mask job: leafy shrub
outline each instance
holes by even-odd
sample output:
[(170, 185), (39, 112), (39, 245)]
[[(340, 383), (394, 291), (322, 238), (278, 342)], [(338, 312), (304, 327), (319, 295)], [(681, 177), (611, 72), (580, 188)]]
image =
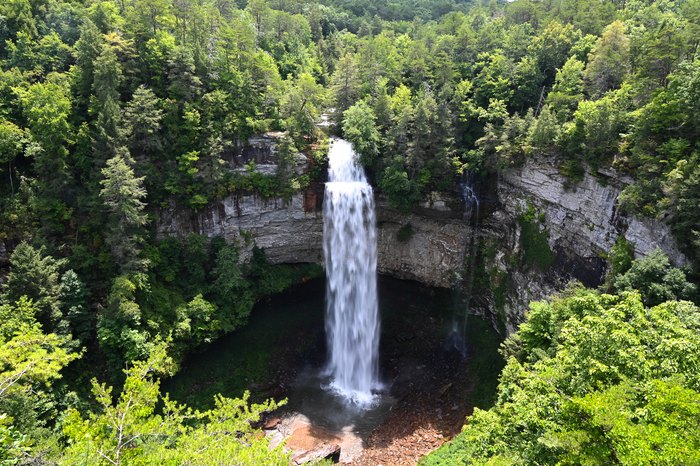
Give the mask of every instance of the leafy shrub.
[(501, 346), (508, 363), (501, 374), (496, 405), (487, 411), (476, 408), (463, 430), (455, 439), (421, 461), (421, 465), (487, 464), (693, 464), (700, 460), (700, 324), (700, 309), (688, 302), (671, 301), (646, 309), (637, 293), (610, 295), (573, 287), (565, 293), (548, 301), (531, 303), (526, 322)]
[(647, 256), (631, 263), (627, 271), (613, 279), (613, 288), (617, 291), (627, 291), (638, 290), (641, 294), (643, 300), (646, 305), (653, 306), (669, 300), (692, 300), (697, 299), (697, 286), (688, 281), (684, 271), (671, 265), (669, 259), (660, 249), (656, 249)]
[(410, 240), (414, 233), (411, 223), (407, 223), (402, 225), (397, 232), (396, 236), (398, 241), (404, 243)]
[(554, 255), (549, 246), (548, 239), (548, 233), (541, 225), (541, 219), (537, 214), (534, 206), (530, 205), (525, 212), (519, 216), (518, 221), (521, 229), (520, 244), (523, 251), (523, 260), (525, 264), (539, 269), (544, 271), (550, 268), (554, 261)]

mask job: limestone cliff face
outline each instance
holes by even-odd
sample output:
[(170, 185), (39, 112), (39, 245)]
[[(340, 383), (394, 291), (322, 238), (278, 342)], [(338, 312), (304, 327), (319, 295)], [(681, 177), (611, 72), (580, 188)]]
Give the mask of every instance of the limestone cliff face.
[[(432, 286), (443, 287), (452, 287), (455, 283), (455, 273), (461, 270), (464, 260), (469, 236), (472, 232), (463, 216), (462, 210), (458, 208), (451, 209), (441, 200), (426, 205), (408, 214), (399, 212), (392, 208), (381, 198), (377, 204), (378, 266), (379, 272), (405, 279), (415, 280)], [(455, 200), (457, 207), (459, 202)]]
[[(515, 329), (529, 303), (563, 287), (571, 279), (576, 279), (591, 287), (602, 283), (606, 269), (605, 255), (621, 234), (634, 245), (636, 256), (643, 256), (658, 247), (665, 251), (677, 266), (687, 262), (675, 243), (668, 227), (661, 222), (624, 215), (617, 210), (617, 199), (626, 181), (612, 172), (585, 175), (582, 181), (572, 186), (552, 161), (528, 161), (522, 168), (508, 170), (482, 188), (482, 212), (476, 228), (473, 219), (469, 220), (458, 193), (435, 195), (408, 214), (394, 210), (381, 198), (377, 199), (378, 247), (378, 269), (382, 273), (439, 287), (460, 287), (468, 277), (472, 277), (471, 310), (492, 317), (495, 325), (508, 333)], [(161, 211), (158, 232), (160, 236), (183, 236), (195, 232), (211, 237), (219, 236), (239, 244), (245, 259), (254, 245), (263, 248), (272, 263), (322, 263), (322, 218), (323, 184), (317, 185), (288, 199), (266, 199), (253, 195), (232, 195), (196, 213), (172, 207)], [(546, 265), (528, 263), (526, 253), (532, 239), (523, 237), (523, 216), (525, 212), (536, 213), (536, 227), (548, 252)], [(249, 157), (264, 165), (274, 159), (267, 153), (274, 150), (274, 136), (252, 140)]]
[[(157, 233), (159, 237), (175, 236), (184, 237), (193, 232), (210, 237), (221, 237), (240, 246), (242, 259), (246, 260), (255, 245), (265, 250), (268, 260), (272, 263), (323, 263), (322, 243), (323, 221), (322, 216), (323, 184), (313, 184), (309, 189), (288, 199), (267, 199), (251, 194), (231, 195), (196, 212), (173, 205), (158, 212)], [(381, 199), (377, 199), (378, 247), (378, 270), (382, 273), (439, 287), (451, 287), (454, 282), (452, 275), (460, 268), (463, 261), (468, 232), (459, 199), (451, 199), (448, 204), (440, 198), (431, 199), (411, 214), (397, 212)], [(276, 168), (276, 148), (281, 133), (267, 133), (250, 139), (230, 163), (233, 170), (240, 170), (246, 163), (254, 161), (258, 172), (273, 174)], [(304, 160), (299, 160), (296, 169), (305, 166)], [(409, 231), (405, 238), (398, 231), (402, 229)]]
[(323, 223), (321, 213), (317, 206), (312, 192), (295, 194), (291, 199), (267, 199), (254, 195), (231, 195), (198, 212), (173, 208), (161, 211), (158, 229), (158, 236), (174, 236), (183, 237), (191, 233), (196, 233), (211, 237), (223, 237), (229, 242), (238, 244), (241, 248), (241, 256), (245, 259), (255, 245), (265, 250), (268, 259), (273, 263), (320, 263), (322, 259), (322, 239)]
[(573, 257), (594, 260), (611, 248), (620, 233), (634, 244), (636, 256), (644, 256), (658, 247), (666, 252), (674, 264), (679, 265), (686, 263), (686, 259), (676, 246), (669, 228), (661, 222), (622, 215), (617, 212), (617, 199), (626, 182), (612, 172), (599, 173), (597, 178), (587, 173), (581, 182), (570, 187), (567, 179), (559, 173), (555, 166), (546, 162), (528, 162), (522, 169), (504, 172), (499, 184), (499, 197), (506, 212), (516, 212), (523, 209), (525, 203), (530, 202), (545, 215), (545, 224), (551, 235), (550, 245)]
[[(628, 182), (612, 172), (598, 173), (597, 178), (587, 173), (582, 181), (572, 186), (568, 179), (560, 174), (554, 163), (540, 160), (536, 162), (528, 161), (522, 168), (504, 171), (499, 178), (496, 191), (498, 206), (494, 213), (484, 219), (478, 233), (481, 243), (493, 245), (492, 260), (487, 267), (493, 291), (499, 279), (507, 281), (505, 296), (485, 296), (482, 304), (495, 315), (507, 332), (513, 331), (521, 320), (529, 302), (544, 297), (554, 291), (562, 289), (569, 280), (575, 279), (589, 286), (598, 286), (604, 279), (607, 266), (604, 258), (619, 236), (623, 236), (634, 245), (636, 257), (642, 257), (657, 248), (662, 249), (676, 266), (685, 265), (687, 261), (676, 245), (668, 226), (659, 221), (628, 216), (619, 212), (617, 202), (620, 192)], [(522, 216), (527, 210), (536, 212), (539, 230), (546, 238), (552, 255), (551, 265), (544, 269), (522, 262), (523, 250), (530, 246), (522, 239)]]
[[(272, 263), (323, 263), (322, 243), (323, 225), (321, 204), (322, 194), (317, 187), (288, 199), (266, 199), (253, 195), (232, 195), (198, 212), (173, 207), (160, 212), (158, 235), (184, 237), (193, 232), (210, 237), (222, 237), (241, 246), (241, 256), (246, 259), (255, 245), (265, 250), (268, 260)], [(467, 229), (459, 211), (424, 209), (420, 213), (403, 214), (396, 211), (380, 200), (377, 207), (378, 229), (378, 270), (382, 273), (402, 278), (415, 280), (432, 286), (447, 287), (452, 285), (451, 276), (462, 264), (467, 236)], [(410, 225), (409, 238), (402, 239), (399, 230)]]

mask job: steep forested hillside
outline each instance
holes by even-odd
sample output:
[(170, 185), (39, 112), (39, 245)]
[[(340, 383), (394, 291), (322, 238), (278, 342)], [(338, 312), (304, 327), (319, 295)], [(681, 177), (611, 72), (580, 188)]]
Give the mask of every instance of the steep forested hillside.
[[(691, 264), (687, 270), (674, 269), (662, 255), (633, 263), (629, 245), (620, 241), (608, 256), (612, 268), (605, 293), (577, 290), (531, 309), (528, 322), (503, 345), (508, 360), (494, 410), (477, 412), (460, 438), (429, 461), (502, 464), (607, 463), (652, 464), (661, 456), (670, 464), (698, 462), (699, 444), (679, 435), (698, 432), (697, 308), (683, 300), (698, 298), (694, 283), (700, 264), (700, 0), (391, 1), (305, 0), (4, 0), (0, 3), (0, 431), (0, 461), (9, 464), (152, 464), (157, 460), (166, 464), (286, 464), (287, 458), (253, 433), (249, 421), (275, 404), (247, 406), (247, 401), (219, 398), (213, 411), (194, 412), (160, 397), (158, 376), (173, 374), (186, 353), (244, 325), (255, 301), (320, 272), (316, 266), (271, 266), (260, 248), (242, 262), (238, 245), (199, 236), (159, 239), (154, 231), (161, 208), (198, 210), (231, 194), (250, 193), (285, 198), (324, 178), (328, 137), (317, 127), (323, 113), (329, 114), (337, 132), (352, 142), (375, 187), (396, 207), (407, 211), (433, 191), (451, 191), (465, 172), (487, 175), (536, 157), (552, 160), (575, 187), (585, 173), (608, 169), (632, 180), (619, 199), (621, 210), (667, 221)], [(264, 173), (237, 157), (252, 135), (281, 131), (276, 173)], [(309, 167), (301, 174), (293, 168), (300, 153)]]

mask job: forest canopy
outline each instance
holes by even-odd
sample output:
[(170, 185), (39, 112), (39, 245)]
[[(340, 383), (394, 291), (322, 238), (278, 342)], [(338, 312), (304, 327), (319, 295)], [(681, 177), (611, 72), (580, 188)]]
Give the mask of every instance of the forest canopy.
[[(320, 271), (315, 267), (273, 267), (258, 247), (243, 259), (241, 245), (193, 234), (181, 239), (158, 237), (157, 225), (164, 208), (197, 212), (233, 193), (285, 199), (323, 180), (328, 137), (317, 126), (325, 114), (354, 146), (374, 186), (394, 207), (408, 211), (433, 191), (453, 191), (465, 172), (489, 177), (534, 158), (550, 160), (572, 184), (609, 168), (629, 181), (618, 200), (624, 212), (665, 220), (691, 263), (691, 270), (673, 269), (662, 256), (634, 266), (622, 249), (610, 252), (615, 277), (606, 293), (578, 290), (532, 306), (527, 323), (503, 347), (508, 360), (494, 410), (476, 412), (462, 436), (428, 461), (527, 463), (555, 461), (643, 463), (658, 450), (670, 461), (698, 462), (698, 445), (682, 443), (675, 433), (698, 428), (697, 307), (684, 300), (697, 298), (692, 282), (700, 265), (700, 0), (518, 0), (512, 1), (408, 0), (3, 0), (0, 4), (0, 378), (0, 461), (9, 464), (114, 464), (168, 457), (175, 463), (215, 464), (214, 443), (223, 438), (220, 453), (249, 464), (288, 461), (251, 433), (249, 423), (276, 404), (217, 398), (214, 409), (201, 413), (173, 403), (160, 393), (158, 377), (173, 373), (188, 352), (244, 325), (256, 301)], [(277, 171), (267, 173), (238, 156), (251, 136), (270, 132), (279, 134)], [(300, 156), (310, 169), (302, 173), (294, 169)], [(124, 426), (111, 425), (114, 415), (123, 416)], [(128, 439), (114, 437), (115, 429), (128, 431)]]

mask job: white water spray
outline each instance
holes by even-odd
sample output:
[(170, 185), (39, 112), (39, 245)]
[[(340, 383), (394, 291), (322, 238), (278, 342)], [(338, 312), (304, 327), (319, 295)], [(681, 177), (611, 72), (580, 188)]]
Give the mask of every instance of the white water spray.
[(325, 187), (324, 210), (324, 239), (323, 246), (327, 279), (326, 308), (326, 328), (329, 351), (328, 373), (331, 377), (331, 388), (356, 405), (365, 406), (373, 401), (373, 390), (379, 389), (378, 370), (379, 325), (377, 295), (377, 256), (376, 223), (373, 192), (349, 142), (334, 138), (329, 152), (329, 181)]

